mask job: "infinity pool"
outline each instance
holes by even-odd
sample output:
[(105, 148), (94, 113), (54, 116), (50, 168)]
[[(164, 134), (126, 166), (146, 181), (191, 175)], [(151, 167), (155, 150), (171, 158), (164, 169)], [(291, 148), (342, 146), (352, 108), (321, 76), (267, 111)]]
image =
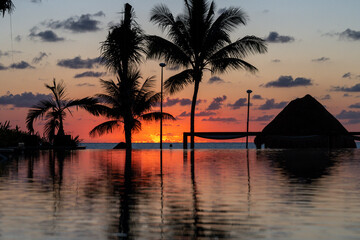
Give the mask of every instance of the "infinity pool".
[(0, 239), (196, 239), (217, 238), (239, 239), (360, 239), (360, 150), (324, 151), (317, 150), (295, 151), (269, 150), (207, 150), (183, 151), (174, 149), (161, 152), (157, 150), (133, 150), (131, 158), (122, 150), (88, 150), (60, 153), (46, 151), (35, 154), (26, 154), (12, 157), (9, 161), (0, 161)]

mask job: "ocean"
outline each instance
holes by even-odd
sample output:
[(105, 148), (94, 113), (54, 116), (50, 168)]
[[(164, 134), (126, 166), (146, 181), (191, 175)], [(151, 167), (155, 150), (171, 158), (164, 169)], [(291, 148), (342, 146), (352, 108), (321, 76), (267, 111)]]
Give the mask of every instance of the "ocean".
[[(224, 143), (218, 142), (214, 142), (216, 143), (195, 143), (195, 149), (246, 149), (246, 144), (242, 142), (236, 142), (230, 143), (228, 142)], [(118, 144), (116, 143), (81, 143), (81, 146), (85, 146), (87, 150), (88, 149), (112, 149)], [(159, 143), (132, 143), (133, 149), (158, 149), (160, 148)], [(163, 149), (182, 149), (184, 144), (180, 143), (163, 143)], [(256, 147), (254, 143), (249, 142), (248, 147), (250, 149), (256, 149)], [(357, 148), (360, 148), (360, 142), (357, 142)], [(190, 149), (190, 144), (188, 144), (188, 149)]]

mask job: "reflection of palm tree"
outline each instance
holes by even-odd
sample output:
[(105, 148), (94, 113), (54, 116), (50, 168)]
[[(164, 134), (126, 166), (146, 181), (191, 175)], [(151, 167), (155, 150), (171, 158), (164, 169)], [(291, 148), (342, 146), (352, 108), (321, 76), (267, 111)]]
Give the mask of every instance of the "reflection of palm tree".
[(79, 107), (84, 109), (93, 113), (92, 108), (97, 102), (96, 99), (85, 97), (87, 98), (78, 99), (74, 100), (66, 98), (65, 86), (63, 82), (57, 84), (54, 78), (53, 85), (44, 84), (53, 94), (52, 98), (45, 100), (40, 101), (37, 105), (35, 105), (29, 110), (26, 121), (28, 130), (32, 133), (34, 132), (33, 124), (36, 119), (44, 117), (47, 121), (44, 127), (45, 129), (45, 134), (48, 138), (51, 143), (54, 139), (56, 130), (58, 129), (57, 136), (61, 136), (65, 135), (63, 126), (63, 122), (66, 116), (66, 110), (71, 114), (70, 107)]
[(151, 108), (159, 101), (160, 95), (149, 90), (153, 84), (153, 78), (147, 78), (141, 87), (139, 80), (141, 76), (137, 66), (142, 60), (142, 53), (145, 53), (144, 40), (144, 34), (140, 28), (133, 19), (134, 12), (130, 4), (125, 4), (125, 9), (124, 18), (119, 25), (112, 27), (106, 39), (102, 44), (101, 50), (102, 50), (101, 56), (102, 60), (106, 67), (117, 75), (117, 82), (100, 80), (107, 94), (99, 94), (98, 96), (105, 104), (98, 107), (102, 115), (110, 119), (112, 119), (95, 127), (89, 134), (93, 136), (97, 134), (101, 135), (110, 132), (121, 123), (124, 127), (126, 148), (131, 150), (131, 133), (141, 129), (140, 120), (157, 120), (163, 117), (170, 119), (174, 119), (171, 115), (167, 114), (162, 115), (157, 112), (150, 112)]
[[(229, 8), (225, 10), (216, 18), (214, 2), (209, 3), (207, 0), (185, 0), (186, 9), (184, 13), (175, 18), (167, 7), (163, 5), (156, 6), (152, 11), (151, 21), (157, 23), (161, 29), (168, 30), (169, 40), (156, 36), (148, 36), (149, 46), (148, 57), (157, 59), (164, 58), (166, 62), (172, 65), (180, 65), (184, 67), (184, 71), (169, 78), (165, 83), (165, 88), (172, 93), (182, 89), (189, 84), (194, 83), (194, 91), (191, 108), (191, 133), (194, 133), (194, 125), (195, 109), (199, 85), (202, 80), (203, 70), (209, 70), (213, 73), (223, 73), (230, 69), (244, 69), (251, 72), (255, 72), (257, 68), (242, 59), (250, 54), (260, 53), (264, 53), (268, 50), (263, 40), (254, 36), (246, 36), (234, 42), (231, 42), (229, 35), (233, 29), (239, 25), (246, 25), (246, 14), (238, 8)], [(191, 148), (194, 148), (194, 137), (192, 134), (191, 141)]]
[(15, 7), (11, 0), (0, 0), (0, 13), (1, 11), (4, 17), (6, 11), (8, 11), (8, 13), (11, 13)]

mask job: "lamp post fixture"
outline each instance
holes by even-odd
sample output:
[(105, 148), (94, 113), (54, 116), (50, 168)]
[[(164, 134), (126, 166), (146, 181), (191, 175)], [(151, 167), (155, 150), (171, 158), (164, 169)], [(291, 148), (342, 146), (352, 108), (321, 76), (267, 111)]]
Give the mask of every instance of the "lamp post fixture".
[(163, 106), (163, 68), (167, 65), (164, 63), (160, 63), (159, 65), (161, 68), (161, 92), (160, 97), (161, 95), (160, 110), (161, 114), (160, 121), (160, 148), (162, 151), (162, 126), (163, 126), (162, 122)]
[(250, 104), (250, 95), (252, 92), (252, 90), (247, 90), (248, 96), (248, 101), (247, 116), (247, 126), (246, 133), (247, 131), (246, 138), (246, 149), (248, 149), (248, 141), (249, 125), (249, 120)]

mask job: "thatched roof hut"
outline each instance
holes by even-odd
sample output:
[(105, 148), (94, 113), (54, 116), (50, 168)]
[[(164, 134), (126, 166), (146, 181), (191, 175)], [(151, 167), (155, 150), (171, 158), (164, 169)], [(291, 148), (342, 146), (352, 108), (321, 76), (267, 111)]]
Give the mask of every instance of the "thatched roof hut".
[(254, 141), (257, 147), (259, 149), (263, 143), (266, 148), (357, 148), (354, 139), (338, 120), (325, 109), (326, 108), (310, 95), (307, 95), (302, 98), (299, 98), (292, 101), (264, 128), (260, 135), (257, 136)]

